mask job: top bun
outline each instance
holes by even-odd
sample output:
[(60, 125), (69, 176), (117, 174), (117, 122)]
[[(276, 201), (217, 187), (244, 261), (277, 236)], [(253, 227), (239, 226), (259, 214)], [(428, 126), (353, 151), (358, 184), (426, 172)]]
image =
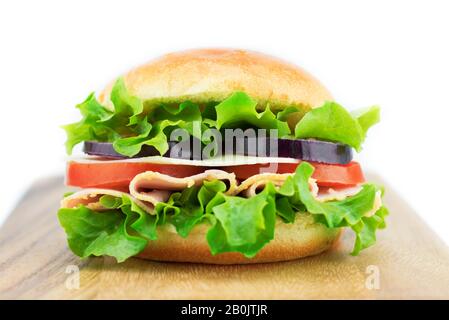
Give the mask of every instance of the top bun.
[[(138, 67), (123, 75), (126, 86), (130, 93), (142, 99), (146, 104), (156, 102), (176, 103), (187, 100), (200, 104), (212, 101), (222, 101), (236, 91), (243, 91), (259, 102), (260, 110), (269, 102), (271, 109), (276, 110), (282, 109), (288, 106), (295, 106), (300, 110), (306, 112), (312, 108), (320, 105), (327, 100), (333, 99), (325, 87), (309, 74), (300, 68), (284, 61), (259, 53), (241, 50), (225, 49), (195, 49), (181, 52), (171, 53)], [(111, 108), (109, 97), (113, 82), (99, 95), (99, 101)]]

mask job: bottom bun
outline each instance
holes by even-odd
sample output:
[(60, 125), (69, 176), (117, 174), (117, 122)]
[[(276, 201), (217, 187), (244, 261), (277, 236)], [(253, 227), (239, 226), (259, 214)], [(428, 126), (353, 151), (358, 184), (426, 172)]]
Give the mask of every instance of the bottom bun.
[(321, 224), (314, 222), (313, 216), (305, 214), (298, 214), (293, 224), (284, 223), (280, 219), (276, 222), (274, 239), (262, 248), (254, 258), (247, 258), (242, 254), (234, 252), (212, 255), (206, 239), (206, 235), (209, 225), (203, 224), (196, 226), (192, 231), (187, 238), (183, 238), (176, 233), (173, 226), (167, 227), (160, 227), (158, 230), (158, 239), (150, 242), (149, 246), (142, 252), (137, 257), (151, 260), (164, 261), (202, 263), (219, 264), (238, 264), (261, 263), (292, 260), (320, 253), (330, 248), (338, 239), (341, 229), (330, 229)]

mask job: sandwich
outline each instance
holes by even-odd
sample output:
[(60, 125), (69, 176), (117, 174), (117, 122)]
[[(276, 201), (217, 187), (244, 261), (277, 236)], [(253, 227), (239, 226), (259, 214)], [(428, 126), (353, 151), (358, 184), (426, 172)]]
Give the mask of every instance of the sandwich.
[[(81, 114), (80, 121), (63, 126), (67, 135), (66, 148), (69, 155), (66, 174), (66, 184), (77, 189), (63, 196), (58, 214), (59, 223), (66, 232), (69, 249), (79, 257), (110, 256), (121, 262), (133, 257), (162, 261), (226, 264), (258, 263), (290, 260), (318, 254), (336, 246), (342, 232), (349, 229), (355, 235), (351, 254), (356, 255), (376, 242), (376, 231), (385, 227), (385, 218), (388, 212), (382, 200), (383, 187), (365, 181), (361, 165), (354, 160), (354, 154), (360, 152), (368, 129), (380, 120), (380, 107), (374, 106), (350, 112), (335, 101), (325, 87), (307, 72), (292, 64), (263, 54), (241, 50), (219, 49), (198, 49), (168, 54), (136, 68), (116, 78), (99, 94), (92, 93), (77, 107)], [(75, 147), (79, 155), (71, 154)]]

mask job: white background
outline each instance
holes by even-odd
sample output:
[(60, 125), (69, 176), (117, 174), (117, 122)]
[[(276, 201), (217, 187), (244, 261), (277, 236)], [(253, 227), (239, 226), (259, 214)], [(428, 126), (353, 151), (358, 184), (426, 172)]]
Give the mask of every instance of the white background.
[(251, 49), (275, 55), (301, 65), (321, 80), (330, 90), (338, 102), (351, 109), (376, 104), (382, 107), (382, 123), (371, 130), (360, 159), (365, 169), (378, 173), (404, 198), (409, 202), (436, 232), (449, 243), (448, 175), (449, 85), (449, 1), (307, 1), (180, 1), (41, 1), (1, 1), (0, 8), (0, 121), (1, 130), (0, 221), (4, 219), (30, 184), (38, 178), (64, 173), (64, 132), (57, 126), (77, 120), (78, 114), (74, 105), (80, 102), (92, 91), (98, 91), (108, 82), (127, 69), (166, 52), (195, 47), (231, 47)]

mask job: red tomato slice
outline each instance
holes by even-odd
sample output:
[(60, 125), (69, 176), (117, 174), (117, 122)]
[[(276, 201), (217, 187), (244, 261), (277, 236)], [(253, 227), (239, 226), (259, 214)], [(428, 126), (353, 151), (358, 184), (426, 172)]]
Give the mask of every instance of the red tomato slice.
[(114, 189), (123, 191), (127, 191), (130, 181), (138, 174), (147, 171), (152, 171), (176, 177), (182, 178), (204, 172), (205, 168), (200, 166), (180, 165), (171, 165), (131, 162), (109, 162), (107, 161), (95, 163), (72, 162), (68, 163), (67, 168), (66, 183), (71, 186), (75, 186), (83, 188), (90, 188), (94, 187), (99, 188)]
[[(347, 187), (356, 185), (365, 181), (364, 176), (359, 163), (353, 161), (345, 165), (325, 164), (313, 162), (309, 162), (315, 167), (312, 177), (317, 180), (317, 185), (325, 187)], [(266, 164), (244, 165), (223, 167), (222, 169), (229, 172), (235, 172), (237, 179), (243, 180), (255, 175), (263, 172), (284, 173), (293, 173), (298, 165), (297, 163), (278, 163), (276, 168), (272, 169)]]
[[(130, 181), (138, 174), (147, 171), (153, 171), (179, 178), (190, 176), (204, 172), (207, 168), (198, 166), (157, 164), (133, 162), (111, 162), (106, 161), (94, 163), (68, 162), (66, 181), (67, 185), (85, 188), (90, 188), (94, 187), (127, 191)], [(316, 179), (319, 186), (328, 187), (344, 187), (353, 186), (358, 184), (364, 182), (364, 176), (359, 164), (356, 162), (351, 162), (346, 165), (333, 165), (317, 163), (310, 163), (316, 168), (312, 177)], [(268, 171), (268, 164), (244, 165), (221, 167), (222, 170), (235, 173), (238, 179), (243, 180), (252, 176), (261, 173), (263, 168), (265, 172), (290, 173), (294, 172), (298, 164), (294, 163), (278, 163), (276, 170)]]

